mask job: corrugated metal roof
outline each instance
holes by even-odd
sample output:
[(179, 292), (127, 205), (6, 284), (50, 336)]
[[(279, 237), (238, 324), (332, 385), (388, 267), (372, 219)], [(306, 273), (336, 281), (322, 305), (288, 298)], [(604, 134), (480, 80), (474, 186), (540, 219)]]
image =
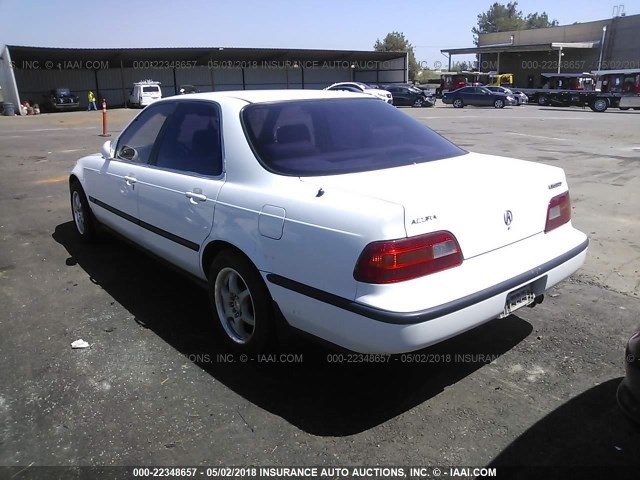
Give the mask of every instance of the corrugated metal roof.
[(517, 45), (505, 44), (465, 48), (447, 49), (440, 50), (441, 52), (452, 55), (467, 54), (483, 54), (511, 52), (549, 51), (556, 50), (561, 48), (565, 49), (574, 48), (594, 48), (599, 47), (600, 41), (596, 40), (591, 42), (546, 43), (523, 45)]
[(94, 61), (107, 60), (118, 64), (122, 62), (123, 66), (130, 66), (135, 61), (195, 61), (200, 66), (210, 60), (217, 61), (375, 61), (386, 61), (405, 57), (405, 52), (389, 52), (341, 50), (297, 49), (271, 48), (201, 47), (123, 48), (63, 48), (8, 45), (11, 57), (18, 67), (25, 62), (37, 61), (43, 63), (49, 61), (56, 63), (66, 61)]

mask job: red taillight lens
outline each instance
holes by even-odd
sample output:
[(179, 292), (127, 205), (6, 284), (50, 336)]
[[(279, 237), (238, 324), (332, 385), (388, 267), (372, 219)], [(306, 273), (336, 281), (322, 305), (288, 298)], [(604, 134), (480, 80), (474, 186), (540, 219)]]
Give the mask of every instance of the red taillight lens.
[(405, 281), (434, 273), (460, 265), (464, 259), (457, 240), (451, 233), (444, 231), (432, 233), (409, 238), (387, 241), (373, 242), (366, 246), (359, 258), (354, 271), (354, 278), (358, 281), (367, 283), (382, 284)]
[(551, 199), (548, 206), (546, 223), (545, 228), (545, 233), (550, 231), (570, 221), (571, 217), (571, 205), (569, 192), (568, 191)]

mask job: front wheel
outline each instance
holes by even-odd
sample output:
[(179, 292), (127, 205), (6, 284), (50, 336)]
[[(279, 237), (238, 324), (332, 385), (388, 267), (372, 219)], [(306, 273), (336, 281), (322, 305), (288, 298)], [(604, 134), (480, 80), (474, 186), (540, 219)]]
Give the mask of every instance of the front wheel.
[(505, 104), (505, 102), (501, 99), (496, 99), (494, 102), (494, 107), (499, 109), (504, 108)]
[(212, 262), (209, 272), (209, 297), (213, 312), (217, 318), (217, 322), (223, 333), (227, 344), (237, 350), (248, 353), (259, 353), (267, 351), (271, 345), (274, 334), (274, 316), (271, 299), (268, 291), (257, 271), (248, 259), (238, 252), (229, 249), (221, 252)]
[(424, 102), (423, 99), (419, 98), (414, 102), (414, 107), (422, 107)]
[(462, 100), (460, 99), (455, 99), (453, 102), (453, 107), (456, 108), (462, 108), (464, 106)]
[(82, 187), (78, 181), (73, 181), (70, 186), (71, 204), (72, 214), (76, 230), (82, 241), (89, 243), (95, 239), (96, 235), (96, 224), (91, 211), (85, 194)]
[(549, 98), (545, 95), (540, 95), (538, 99), (538, 105), (543, 106), (545, 106), (549, 104)]

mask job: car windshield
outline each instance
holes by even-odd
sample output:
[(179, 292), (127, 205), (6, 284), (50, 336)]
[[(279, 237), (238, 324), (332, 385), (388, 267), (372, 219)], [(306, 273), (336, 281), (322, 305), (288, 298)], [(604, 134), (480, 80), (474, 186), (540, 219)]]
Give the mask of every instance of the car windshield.
[(332, 99), (328, 100), (308, 100), (249, 105), (242, 110), (242, 120), (248, 140), (261, 164), (270, 171), (283, 175), (310, 176), (343, 174), (383, 169), (427, 162), (461, 155), (467, 153), (408, 115), (387, 103), (371, 99)]

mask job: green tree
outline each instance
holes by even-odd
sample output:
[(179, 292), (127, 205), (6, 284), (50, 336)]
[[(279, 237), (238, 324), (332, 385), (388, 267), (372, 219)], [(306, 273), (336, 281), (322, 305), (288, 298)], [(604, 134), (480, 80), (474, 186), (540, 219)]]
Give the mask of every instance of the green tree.
[(472, 32), (474, 35), (474, 43), (478, 46), (479, 35), (483, 33), (488, 33), (548, 27), (559, 25), (556, 19), (550, 21), (547, 12), (527, 14), (526, 18), (518, 8), (518, 2), (514, 1), (506, 4), (506, 5), (495, 2), (487, 11), (477, 15), (478, 25), (472, 28)]
[(419, 67), (419, 66), (415, 58), (414, 48), (410, 42), (405, 37), (403, 33), (399, 32), (392, 32), (387, 34), (383, 40), (377, 39), (374, 45), (374, 50), (382, 52), (408, 52), (408, 56), (409, 80), (413, 81), (416, 77)]
[(528, 29), (545, 28), (558, 26), (558, 21), (554, 19), (550, 21), (547, 13), (543, 11), (541, 14), (535, 13), (527, 15), (526, 19), (525, 19)]

